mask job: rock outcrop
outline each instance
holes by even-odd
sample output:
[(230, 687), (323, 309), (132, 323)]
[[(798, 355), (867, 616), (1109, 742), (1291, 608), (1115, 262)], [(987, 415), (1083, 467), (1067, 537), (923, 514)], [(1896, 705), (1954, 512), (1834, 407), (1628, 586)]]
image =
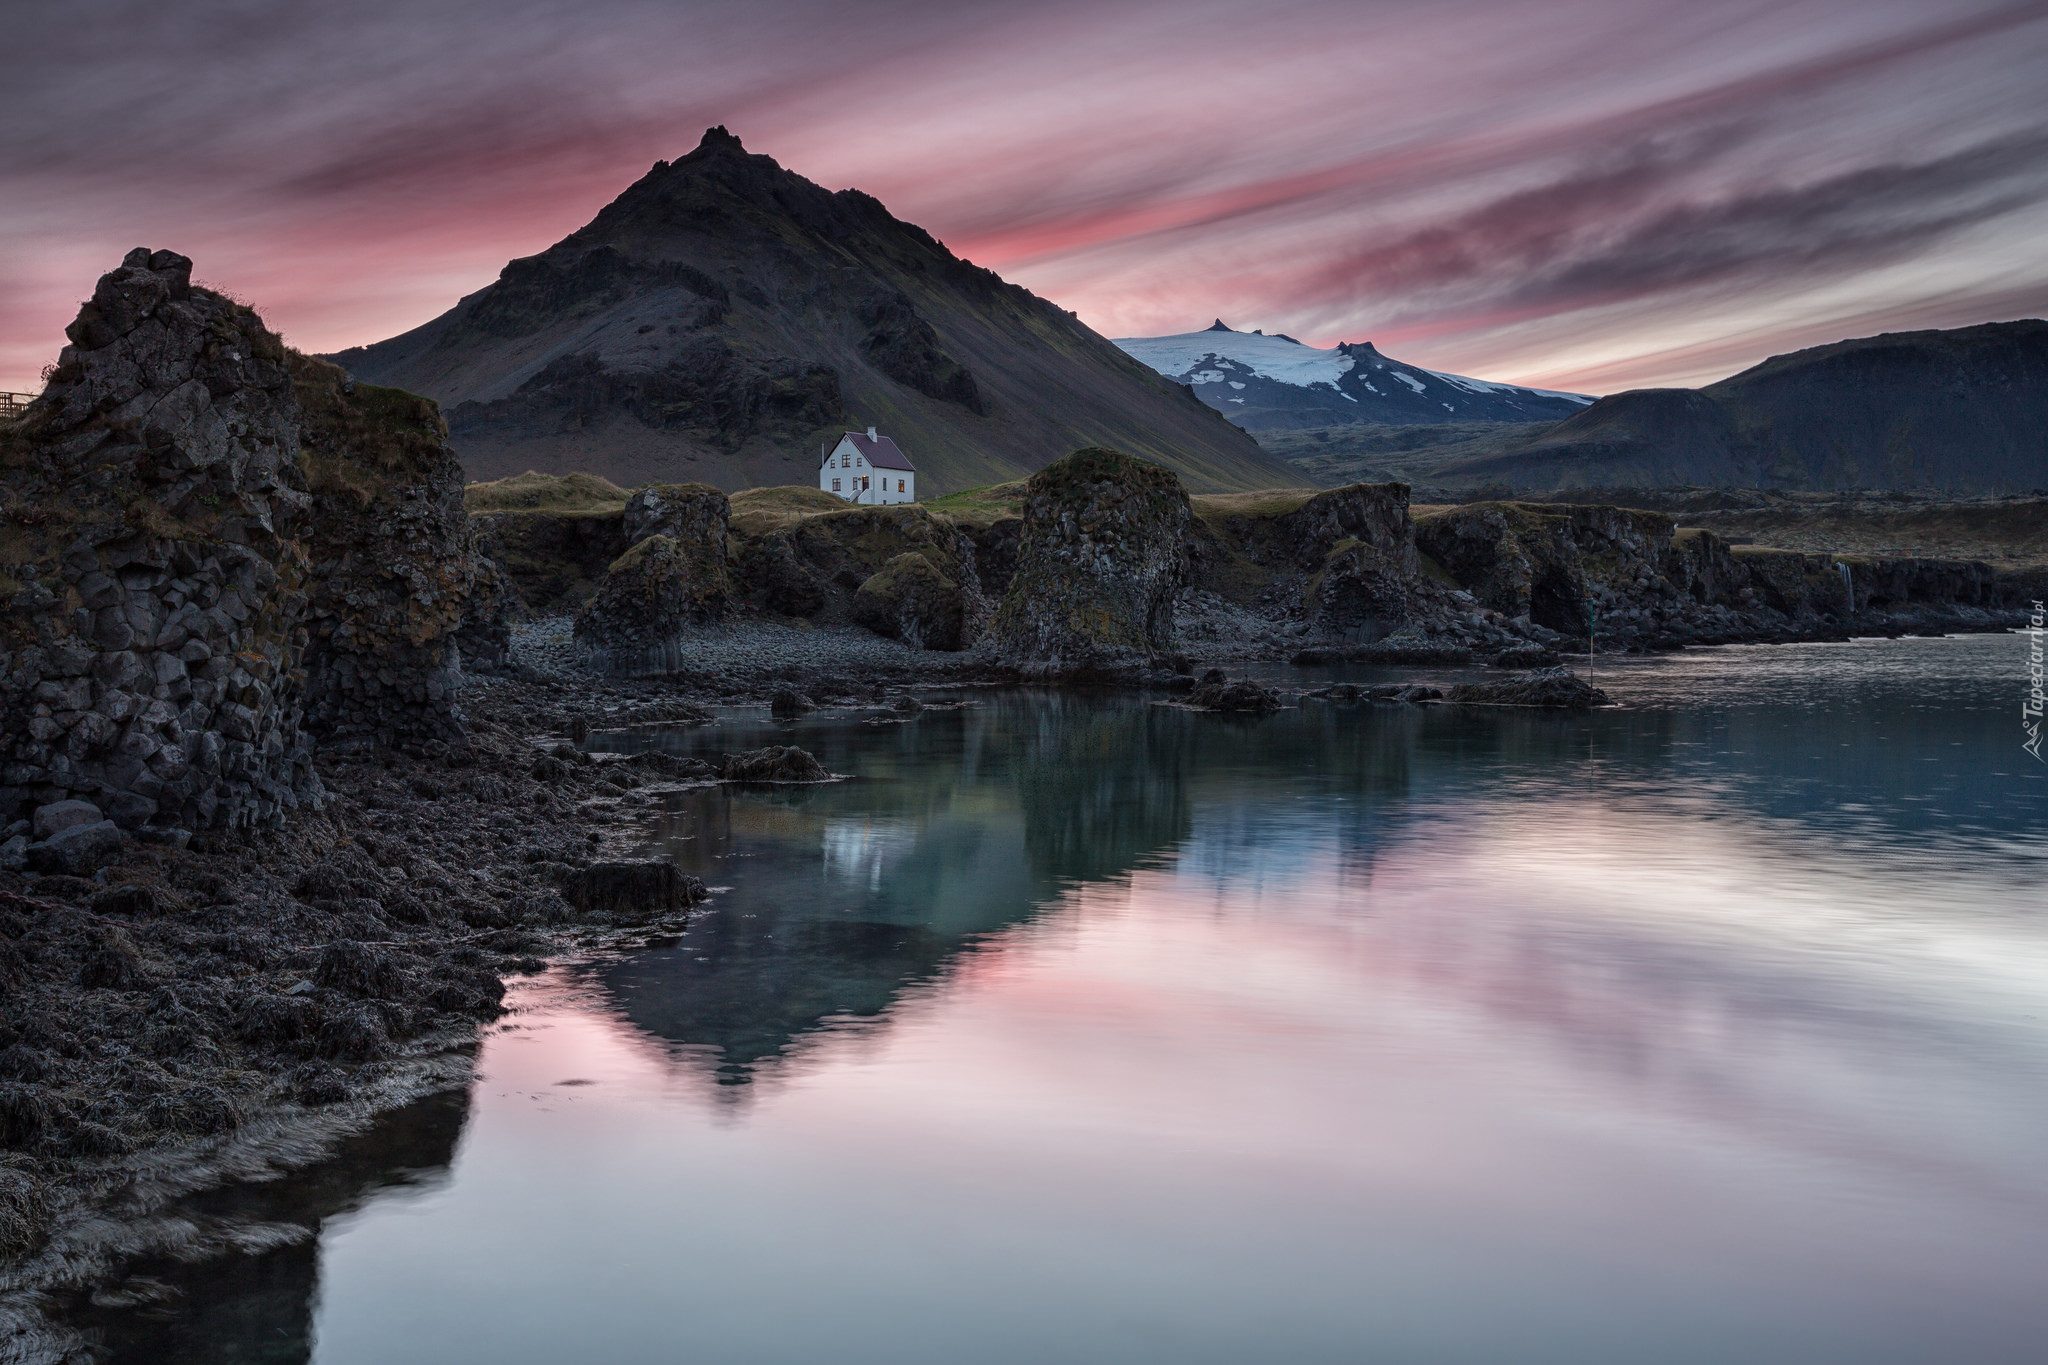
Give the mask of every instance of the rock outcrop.
[(1091, 447), (1077, 451), (1035, 474), (1027, 483), (1018, 566), (990, 627), (996, 657), (1030, 675), (1130, 669), (1171, 650), (1175, 641), (1174, 598), (1187, 580), (1192, 516), (1186, 492), (1173, 472), (1110, 449)]
[(961, 649), (966, 625), (966, 601), (960, 585), (923, 554), (909, 552), (893, 557), (858, 587), (852, 606), (853, 620), (880, 634), (920, 648), (949, 651)]
[(1451, 687), (1445, 698), (1449, 703), (1582, 710), (1608, 703), (1608, 694), (1575, 675), (1569, 667), (1558, 666), (1524, 673), (1509, 678), (1478, 683), (1460, 684)]
[(306, 724), (319, 734), (341, 738), (459, 742), (464, 732), (455, 697), (466, 664), (488, 674), (505, 667), (510, 599), (497, 567), (479, 554), (464, 506), (461, 468), (434, 404), (416, 395), (354, 382), (345, 372), (324, 362), (294, 355), (288, 361), (303, 420), (299, 462), (315, 505), (308, 525), (309, 579)]
[(700, 548), (705, 558), (707, 572), (723, 579), (725, 568), (722, 557), (731, 514), (729, 499), (717, 489), (703, 484), (650, 485), (629, 495), (622, 517), (623, 530), (629, 547), (653, 535), (663, 535)]
[(45, 392), (4, 432), (4, 512), (0, 512), (0, 742), (8, 746), (0, 776), (0, 817), (68, 798), (90, 799), (126, 830), (270, 824), (320, 793), (302, 723), (310, 564), (305, 540), (312, 503), (296, 460), (303, 424), (283, 345), (249, 308), (190, 284), (191, 261), (173, 252), (137, 249), (101, 280), (79, 315)]
[(767, 613), (833, 624), (850, 621), (926, 649), (957, 650), (976, 640), (988, 615), (972, 537), (919, 504), (855, 507), (813, 515), (747, 540), (738, 551), (739, 570), (749, 602)]
[(1416, 527), (1416, 545), (1485, 607), (1511, 619), (1522, 618), (1561, 634), (1585, 634), (1595, 592), (1623, 587), (1648, 591), (1656, 584), (1675, 593), (1663, 571), (1674, 528), (1669, 515), (1603, 506), (1545, 506), (1516, 503), (1484, 503), (1451, 509), (1426, 519)]
[(453, 687), (466, 637), (485, 668), (503, 663), (506, 595), (474, 547), (461, 501), (460, 473), (431, 402), (353, 383), (337, 368), (290, 353), (250, 308), (191, 284), (189, 259), (139, 248), (97, 284), (42, 395), (0, 435), (0, 744), (0, 816), (73, 798), (90, 800), (121, 830), (164, 832), (271, 824), (320, 794), (308, 733), (460, 741)]
[(625, 516), (629, 548), (608, 569), (604, 580), (575, 621), (576, 640), (585, 657), (603, 672), (625, 675), (672, 671), (680, 661), (682, 633), (722, 621), (734, 599), (734, 586), (728, 561), (729, 504), (724, 494), (702, 485), (673, 485), (641, 490), (630, 499)]

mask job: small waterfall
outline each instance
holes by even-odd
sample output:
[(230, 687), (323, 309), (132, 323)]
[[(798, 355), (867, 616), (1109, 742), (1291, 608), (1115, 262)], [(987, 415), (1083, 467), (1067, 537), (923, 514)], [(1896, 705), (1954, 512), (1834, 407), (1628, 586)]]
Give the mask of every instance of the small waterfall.
[(1836, 567), (1840, 574), (1844, 585), (1848, 603), (1847, 613), (1852, 616), (1856, 613), (1853, 580), (1850, 568), (1846, 563), (1837, 562)]

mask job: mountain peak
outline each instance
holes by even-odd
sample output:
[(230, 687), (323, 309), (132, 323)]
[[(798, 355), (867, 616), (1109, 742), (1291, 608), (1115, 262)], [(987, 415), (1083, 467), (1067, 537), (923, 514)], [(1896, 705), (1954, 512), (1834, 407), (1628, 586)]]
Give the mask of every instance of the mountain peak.
[(717, 125), (706, 129), (695, 151), (701, 152), (727, 150), (743, 153), (745, 150), (740, 140), (728, 132), (724, 125)]
[(1234, 330), (1229, 327), (1218, 317), (1210, 327), (1203, 330), (1211, 332), (1231, 332)]

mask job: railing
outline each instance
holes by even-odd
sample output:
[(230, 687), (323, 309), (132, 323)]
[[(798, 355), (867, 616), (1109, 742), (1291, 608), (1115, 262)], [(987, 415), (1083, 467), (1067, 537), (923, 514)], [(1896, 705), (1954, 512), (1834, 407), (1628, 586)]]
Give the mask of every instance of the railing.
[(0, 420), (8, 420), (20, 416), (37, 395), (26, 393), (0, 391)]

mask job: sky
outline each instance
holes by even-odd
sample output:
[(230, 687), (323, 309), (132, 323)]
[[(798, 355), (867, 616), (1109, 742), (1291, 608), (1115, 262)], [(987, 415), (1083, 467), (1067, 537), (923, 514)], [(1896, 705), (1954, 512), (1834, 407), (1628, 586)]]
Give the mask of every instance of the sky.
[(1088, 0), (722, 0), (718, 4), (637, 0), (184, 0), (174, 3), (11, 5), (0, 83), (0, 388), (33, 391), (92, 281), (135, 244), (192, 255), (198, 278), (249, 302), (302, 350), (331, 351), (409, 330), (581, 225), (656, 160), (682, 156), (713, 123), (823, 186), (862, 188), (966, 257), (1059, 303), (1109, 337), (1193, 331), (1217, 318), (1322, 344), (1371, 340), (1397, 359), (1462, 374), (1588, 392), (1707, 382), (1789, 349), (1888, 330), (1959, 326), (2048, 312), (2048, 2), (1885, 0)]

